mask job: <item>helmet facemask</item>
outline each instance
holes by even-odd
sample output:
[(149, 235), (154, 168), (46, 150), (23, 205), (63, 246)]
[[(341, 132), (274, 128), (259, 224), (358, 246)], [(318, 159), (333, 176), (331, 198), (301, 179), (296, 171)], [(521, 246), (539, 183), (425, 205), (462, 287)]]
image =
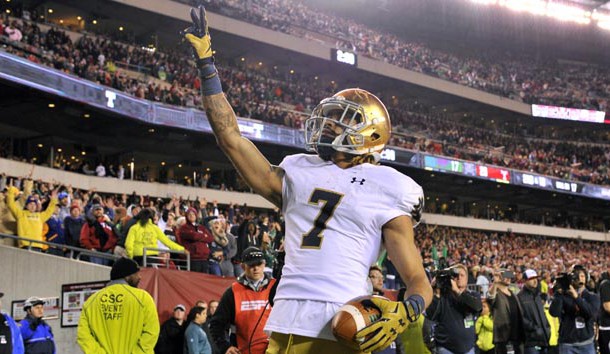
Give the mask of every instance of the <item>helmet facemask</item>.
[(364, 145), (364, 136), (358, 131), (364, 126), (365, 120), (365, 112), (359, 104), (335, 97), (324, 99), (313, 111), (310, 118), (305, 121), (305, 133), (306, 147), (308, 151), (316, 151), (324, 160), (329, 160), (331, 155), (336, 151), (340, 151), (351, 154), (360, 155), (360, 153), (356, 150)]

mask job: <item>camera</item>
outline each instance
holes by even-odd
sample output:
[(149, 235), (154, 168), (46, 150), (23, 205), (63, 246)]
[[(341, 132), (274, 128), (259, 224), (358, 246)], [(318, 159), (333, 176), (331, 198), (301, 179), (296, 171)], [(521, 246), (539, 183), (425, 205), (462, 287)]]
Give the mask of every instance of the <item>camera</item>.
[(450, 290), (452, 287), (451, 283), (451, 279), (455, 279), (458, 278), (459, 274), (458, 268), (454, 267), (450, 267), (437, 271), (435, 275), (436, 279), (436, 285), (441, 291), (446, 290)]
[(556, 285), (559, 289), (561, 289), (565, 292), (569, 290), (570, 285), (572, 285), (576, 288), (578, 288), (579, 278), (578, 270), (570, 273), (559, 273), (555, 279)]

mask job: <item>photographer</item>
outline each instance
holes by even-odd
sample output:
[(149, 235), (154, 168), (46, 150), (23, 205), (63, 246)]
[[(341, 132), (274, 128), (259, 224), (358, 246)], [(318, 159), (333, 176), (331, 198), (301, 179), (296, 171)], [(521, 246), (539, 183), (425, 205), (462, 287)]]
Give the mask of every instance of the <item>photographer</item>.
[(466, 290), (467, 280), (467, 269), (462, 263), (436, 273), (436, 285), (440, 292), (434, 298), (426, 312), (429, 319), (436, 322), (436, 354), (474, 354), (474, 348), (476, 339), (475, 328), (476, 316), (480, 313), (482, 306), (479, 294)]
[(594, 337), (595, 339), (594, 324), (600, 305), (600, 300), (597, 295), (588, 291), (585, 287), (587, 280), (587, 273), (583, 266), (574, 266), (572, 272), (568, 274), (564, 273), (558, 276), (554, 288), (555, 295), (549, 310), (551, 315), (558, 317), (560, 321), (559, 344), (560, 353), (577, 353), (594, 354), (595, 350)]
[(511, 353), (516, 354), (520, 354), (524, 353), (523, 346), (524, 338), (523, 323), (521, 306), (517, 296), (508, 288), (515, 277), (513, 271), (503, 270), (499, 270), (494, 275), (493, 283), (489, 290), (488, 299), (491, 306), (493, 317), (493, 340), (497, 354), (506, 354)]

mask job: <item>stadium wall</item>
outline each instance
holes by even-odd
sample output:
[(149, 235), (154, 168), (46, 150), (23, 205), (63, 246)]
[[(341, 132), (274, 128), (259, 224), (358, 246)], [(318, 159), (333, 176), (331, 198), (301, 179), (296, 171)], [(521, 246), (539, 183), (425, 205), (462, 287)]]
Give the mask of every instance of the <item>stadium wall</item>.
[[(109, 279), (109, 267), (64, 258), (0, 245), (0, 277), (1, 281), (0, 290), (6, 294), (2, 300), (2, 310), (11, 313), (11, 302), (17, 300), (24, 300), (31, 296), (45, 297), (61, 297), (61, 285), (65, 284), (98, 281), (105, 281)], [(47, 320), (54, 333), (57, 349), (57, 353), (68, 354), (78, 354), (82, 353), (76, 342), (76, 327), (62, 328), (60, 318)]]
[[(468, 87), (398, 67), (381, 61), (359, 56), (358, 61), (358, 68), (373, 73), (404, 81), (431, 89), (526, 115), (531, 116), (531, 106), (527, 104), (481, 91)], [(217, 30), (273, 45), (284, 49), (330, 61), (330, 47), (312, 41), (299, 38), (213, 13), (207, 13), (210, 26)], [(189, 13), (190, 6), (184, 5), (171, 0), (159, 0), (155, 1), (143, 0), (112, 0), (119, 3), (167, 16), (187, 22), (191, 21)]]

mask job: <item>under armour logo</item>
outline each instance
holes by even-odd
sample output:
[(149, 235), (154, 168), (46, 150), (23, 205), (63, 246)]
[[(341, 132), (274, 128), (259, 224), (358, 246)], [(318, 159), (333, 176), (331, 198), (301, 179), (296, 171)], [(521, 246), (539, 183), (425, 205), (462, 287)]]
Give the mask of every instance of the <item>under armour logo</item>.
[(361, 184), (359, 185), (363, 185), (365, 181), (365, 179), (357, 180), (357, 178), (355, 177), (353, 177), (351, 183), (355, 183), (358, 182)]

